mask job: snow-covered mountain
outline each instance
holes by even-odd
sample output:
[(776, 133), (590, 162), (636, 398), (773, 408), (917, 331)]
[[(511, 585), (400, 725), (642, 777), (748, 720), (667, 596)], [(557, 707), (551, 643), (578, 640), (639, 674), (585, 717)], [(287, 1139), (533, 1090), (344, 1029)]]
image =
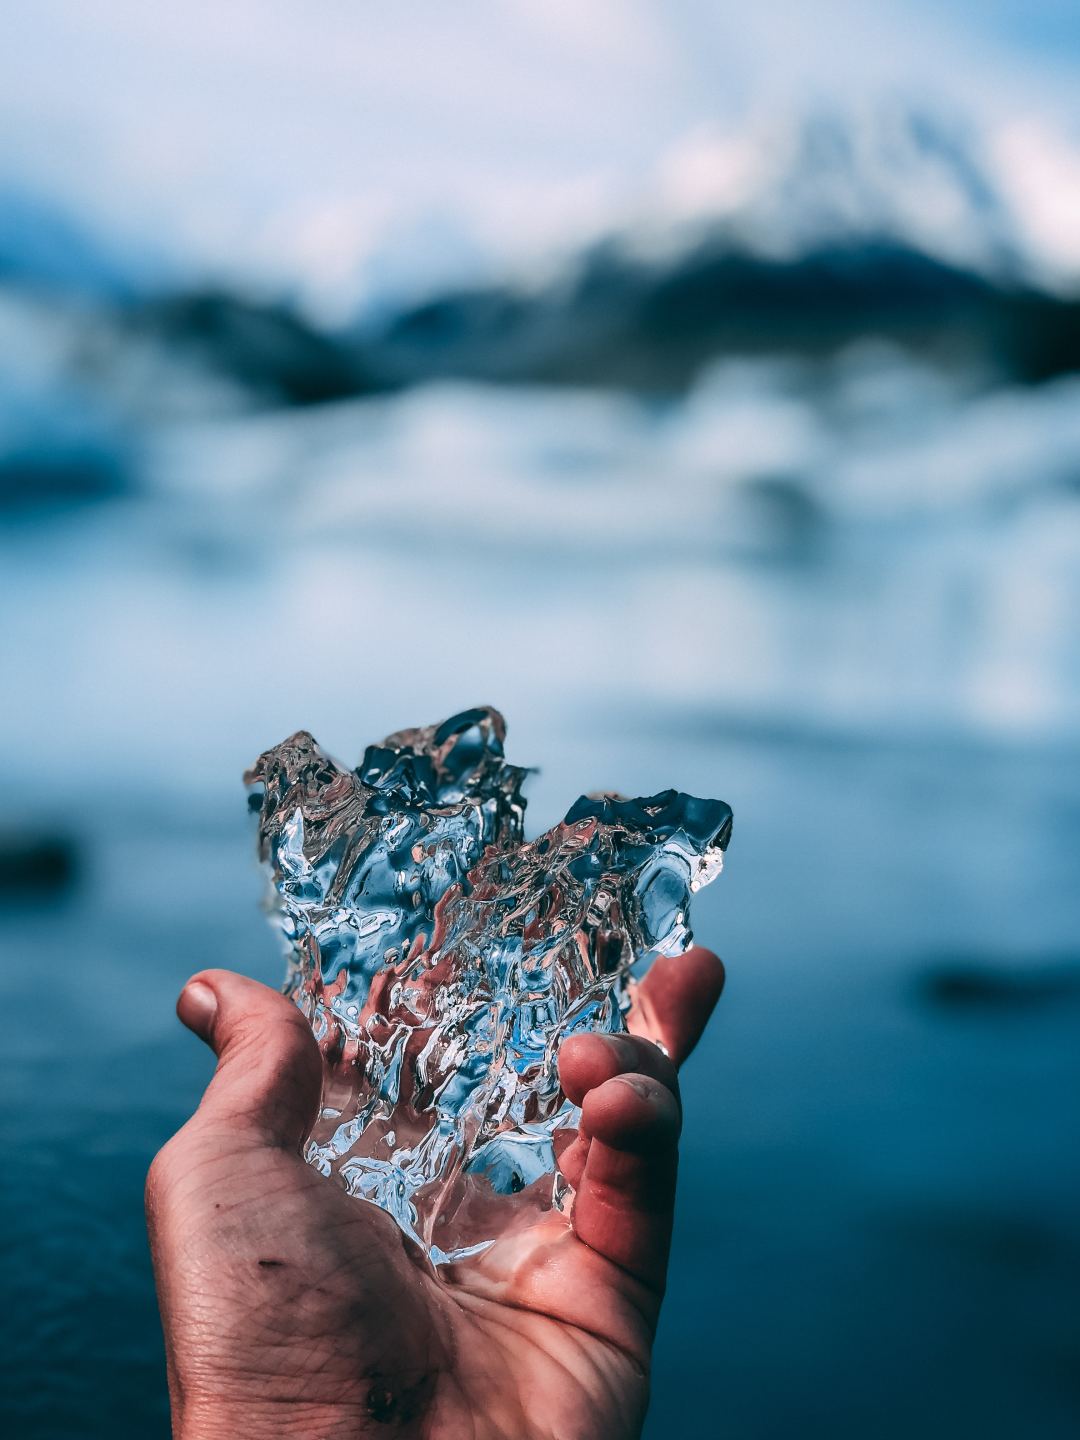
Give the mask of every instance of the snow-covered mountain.
[[(1022, 187), (1002, 160), (1004, 140), (914, 108), (880, 106), (865, 114), (815, 111), (794, 124), (771, 120), (733, 136), (700, 132), (677, 146), (634, 204), (554, 262), (505, 279), (439, 294), (396, 315), (374, 338), (390, 377), (404, 383), (433, 375), (611, 384), (652, 389), (681, 388), (718, 355), (828, 352), (869, 336), (884, 339), (951, 367), (966, 366), (988, 375), (1035, 380), (1080, 367), (1080, 234), (1074, 255), (1067, 242), (1068, 197), (1061, 199), (1062, 225), (1047, 225), (1052, 201), (1044, 196), (1042, 232), (1016, 198)], [(1063, 148), (1057, 170), (1074, 162)]]
[(950, 264), (1000, 276), (1023, 264), (1023, 239), (988, 156), (985, 138), (930, 113), (902, 106), (885, 106), (860, 114), (818, 111), (795, 120), (770, 117), (738, 134), (701, 130), (677, 145), (661, 166), (655, 203), (633, 223), (641, 236), (667, 232), (680, 238), (723, 226), (733, 247), (774, 259), (791, 260), (821, 248), (885, 241), (927, 253)]
[(1027, 120), (980, 127), (929, 108), (880, 102), (861, 109), (816, 109), (798, 116), (768, 114), (736, 131), (705, 127), (687, 136), (669, 151), (637, 205), (613, 228), (624, 248), (645, 257), (669, 256), (721, 231), (732, 249), (774, 260), (791, 261), (821, 250), (884, 244), (917, 252), (1000, 283), (1022, 284), (1062, 292), (1080, 292), (1080, 147), (1045, 123)]
[(0, 190), (0, 293), (33, 292), (38, 321), (51, 295), (66, 315), (78, 351), (86, 301), (93, 298), (94, 351), (133, 377), (144, 371), (214, 374), (264, 398), (296, 404), (380, 391), (443, 377), (553, 382), (660, 390), (681, 389), (719, 355), (834, 351), (867, 336), (887, 339), (936, 362), (1031, 381), (1080, 368), (1080, 223), (1072, 246), (1070, 165), (1080, 174), (1080, 156), (1061, 137), (1015, 127), (993, 134), (907, 105), (878, 106), (865, 112), (817, 109), (789, 123), (773, 117), (732, 134), (699, 130), (678, 143), (633, 197), (565, 233), (558, 245), (499, 251), (476, 242), (474, 278), (452, 287), (415, 275), (408, 300), (387, 292), (352, 325), (328, 330), (297, 304), (256, 294), (198, 271), (181, 254), (155, 265), (119, 244), (113, 248), (55, 208)]
[[(339, 253), (349, 230), (321, 220), (337, 272), (368, 275), (365, 312), (401, 305), (450, 288), (448, 272), (458, 275), (457, 287), (510, 278), (518, 289), (573, 272), (581, 257), (604, 245), (640, 262), (665, 263), (706, 241), (766, 260), (791, 262), (820, 251), (874, 245), (909, 250), (1001, 283), (1080, 293), (1080, 144), (1046, 122), (1029, 118), (978, 124), (941, 110), (879, 99), (871, 105), (816, 107), (790, 114), (770, 109), (734, 128), (699, 126), (675, 141), (652, 167), (616, 191), (581, 196), (578, 206), (567, 206), (558, 232), (534, 222), (523, 199), (520, 226), (492, 225), (483, 196), (463, 195), (452, 223), (438, 211), (413, 213), (404, 194), (397, 214), (353, 240), (354, 264), (344, 267)], [(236, 289), (238, 277), (183, 252), (153, 257), (83, 221), (70, 207), (18, 188), (0, 188), (0, 282), (118, 296), (157, 287)], [(279, 276), (278, 294), (303, 297), (310, 285), (301, 270)], [(320, 267), (320, 247), (313, 242), (298, 251), (297, 267)], [(269, 293), (265, 273), (249, 282), (262, 295)], [(457, 256), (450, 266), (439, 257), (449, 243)]]

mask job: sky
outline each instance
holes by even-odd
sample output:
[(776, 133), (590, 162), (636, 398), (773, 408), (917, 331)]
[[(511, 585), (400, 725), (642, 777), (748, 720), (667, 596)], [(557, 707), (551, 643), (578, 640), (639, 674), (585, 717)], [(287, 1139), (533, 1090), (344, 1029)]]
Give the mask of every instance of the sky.
[(960, 3), (765, 0), (751, 7), (714, 0), (428, 0), (388, 8), (359, 0), (191, 0), (182, 7), (146, 5), (143, 0), (23, 0), (6, 8), (0, 56), (0, 186), (34, 192), (71, 210), (88, 226), (132, 244), (150, 263), (186, 265), (273, 290), (292, 289), (317, 308), (349, 307), (367, 295), (470, 275), (496, 255), (537, 255), (601, 230), (620, 209), (646, 206), (671, 157), (703, 134), (732, 133), (821, 106), (857, 112), (901, 98), (1001, 130), (1017, 181), (1040, 164), (1034, 210), (1069, 177), (1080, 125), (1080, 18), (1064, 0), (964, 0)]

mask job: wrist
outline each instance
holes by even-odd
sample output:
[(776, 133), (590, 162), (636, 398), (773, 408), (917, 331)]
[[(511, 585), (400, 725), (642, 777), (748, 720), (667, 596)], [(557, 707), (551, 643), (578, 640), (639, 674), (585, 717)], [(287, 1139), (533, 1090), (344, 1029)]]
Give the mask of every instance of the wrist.
[(187, 1400), (180, 1406), (173, 1405), (173, 1440), (232, 1440), (241, 1435), (246, 1440), (363, 1440), (364, 1436), (386, 1434), (389, 1428), (399, 1440), (420, 1436), (422, 1415), (404, 1413), (386, 1389), (374, 1382), (367, 1402), (334, 1404), (298, 1400), (237, 1402), (219, 1400)]
[(357, 1440), (371, 1432), (372, 1416), (349, 1408), (301, 1402), (237, 1404), (208, 1401), (185, 1404), (179, 1419), (174, 1415), (174, 1440), (234, 1440), (238, 1435), (250, 1440), (330, 1440), (348, 1436)]

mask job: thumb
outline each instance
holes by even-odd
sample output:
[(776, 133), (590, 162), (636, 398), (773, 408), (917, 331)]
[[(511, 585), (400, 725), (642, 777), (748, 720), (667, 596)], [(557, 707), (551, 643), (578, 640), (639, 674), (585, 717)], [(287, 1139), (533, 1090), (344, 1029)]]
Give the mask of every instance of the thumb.
[(217, 1067), (192, 1124), (247, 1132), (264, 1143), (298, 1151), (314, 1122), (321, 1097), (322, 1059), (308, 1021), (287, 997), (265, 985), (229, 971), (216, 969), (201, 972), (188, 981), (177, 1002), (177, 1013), (182, 1022), (208, 1044), (218, 1057)]

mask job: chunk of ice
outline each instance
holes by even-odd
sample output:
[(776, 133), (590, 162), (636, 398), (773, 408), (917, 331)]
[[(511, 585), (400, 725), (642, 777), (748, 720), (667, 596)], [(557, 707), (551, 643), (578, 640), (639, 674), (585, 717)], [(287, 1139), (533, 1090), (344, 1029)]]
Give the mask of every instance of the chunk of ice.
[(671, 791), (633, 801), (610, 795), (579, 798), (560, 824), (530, 843), (523, 840), (523, 770), (504, 761), (504, 719), (494, 710), (476, 707), (433, 727), (402, 731), (367, 749), (355, 770), (336, 763), (303, 731), (263, 754), (246, 776), (259, 817), (259, 854), (271, 874), (271, 909), (286, 941), (290, 965), (285, 987), (309, 1019), (325, 1059), (324, 1104), (305, 1152), (310, 1163), (386, 1211), (437, 1263), (474, 1253), (519, 1220), (566, 1201), (568, 1189), (556, 1166), (556, 1133), (576, 1127), (578, 1113), (560, 1089), (556, 1060), (561, 1040), (576, 1031), (623, 1031), (634, 977), (651, 954), (678, 954), (690, 944), (689, 897), (719, 873), (733, 818), (728, 805)]

